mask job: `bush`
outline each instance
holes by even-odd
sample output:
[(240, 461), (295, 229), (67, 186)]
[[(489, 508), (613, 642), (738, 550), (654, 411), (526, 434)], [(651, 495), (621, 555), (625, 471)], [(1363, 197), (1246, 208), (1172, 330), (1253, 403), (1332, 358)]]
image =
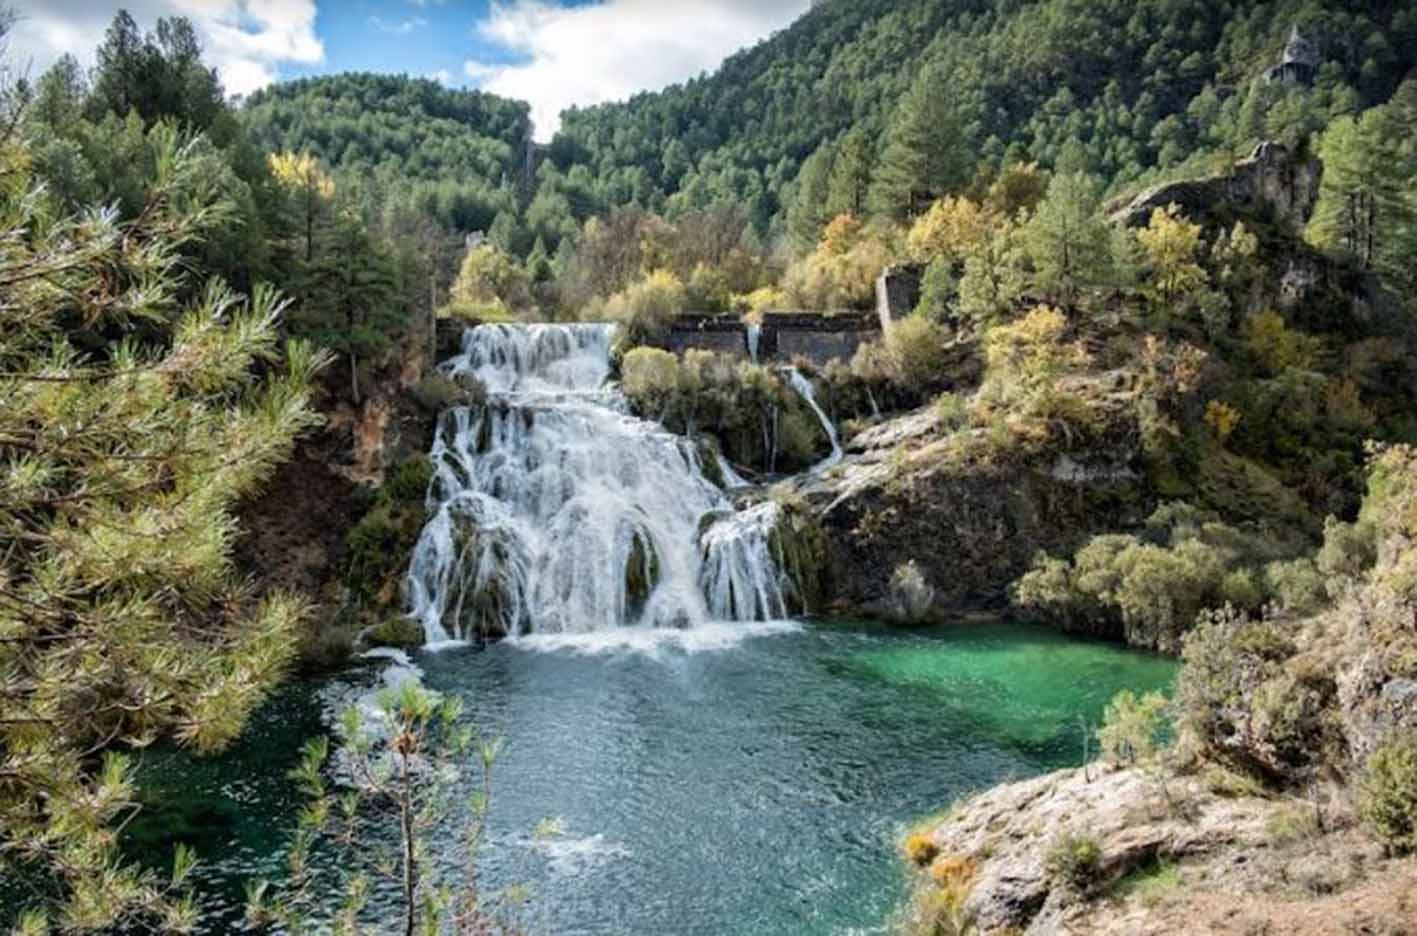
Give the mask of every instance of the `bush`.
[(884, 338), (893, 378), (908, 387), (923, 388), (938, 384), (945, 377), (944, 370), (946, 359), (944, 351), (946, 335), (942, 326), (917, 313), (892, 323)]
[(968, 404), (962, 397), (955, 393), (945, 392), (935, 399), (935, 412), (943, 429), (947, 432), (953, 431), (962, 427), (967, 423), (969, 416)]
[(669, 271), (658, 270), (607, 300), (600, 311), (607, 319), (621, 325), (623, 330), (621, 340), (631, 346), (644, 343), (647, 338), (666, 328), (673, 318), (685, 310), (688, 300), (688, 294), (682, 282)]
[(1295, 560), (1271, 562), (1265, 569), (1265, 578), (1268, 590), (1280, 607), (1289, 612), (1300, 615), (1309, 615), (1321, 609), (1327, 603), (1328, 597), (1325, 578), (1312, 559), (1303, 558)]
[(1078, 893), (1085, 894), (1095, 887), (1099, 880), (1101, 869), (1101, 848), (1095, 839), (1083, 833), (1068, 832), (1058, 837), (1045, 855), (1045, 867), (1054, 882), (1069, 887)]
[(621, 363), (621, 388), (638, 411), (662, 416), (677, 392), (679, 377), (679, 364), (674, 354), (658, 348), (648, 347), (636, 347), (625, 354)]
[(1344, 523), (1331, 516), (1325, 522), (1324, 542), (1317, 557), (1318, 568), (1326, 577), (1358, 581), (1377, 561), (1377, 540), (1375, 527), (1371, 522)]
[(939, 854), (939, 847), (927, 832), (916, 832), (909, 835), (904, 841), (902, 847), (906, 859), (913, 865), (923, 868), (929, 865)]
[(915, 560), (897, 566), (891, 578), (889, 603), (891, 615), (900, 621), (915, 623), (923, 621), (930, 614), (935, 598), (935, 589), (928, 584)]
[(1369, 758), (1360, 783), (1360, 815), (1376, 837), (1388, 848), (1398, 853), (1417, 852), (1417, 737), (1408, 734), (1403, 736), (1393, 736), (1378, 747)]
[(1267, 819), (1265, 825), (1266, 838), (1270, 844), (1279, 847), (1313, 839), (1319, 836), (1322, 830), (1315, 808), (1310, 804), (1294, 803), (1277, 808)]
[(456, 380), (439, 371), (433, 371), (423, 377), (413, 391), (413, 397), (420, 407), (431, 413), (438, 413), (456, 406), (481, 406), (486, 400), (486, 389), (476, 378), (468, 376)]
[(1103, 725), (1097, 735), (1103, 757), (1111, 763), (1128, 765), (1151, 760), (1160, 748), (1167, 725), (1166, 717), (1168, 701), (1160, 692), (1153, 692), (1139, 697), (1129, 690), (1122, 690), (1108, 704), (1104, 713)]

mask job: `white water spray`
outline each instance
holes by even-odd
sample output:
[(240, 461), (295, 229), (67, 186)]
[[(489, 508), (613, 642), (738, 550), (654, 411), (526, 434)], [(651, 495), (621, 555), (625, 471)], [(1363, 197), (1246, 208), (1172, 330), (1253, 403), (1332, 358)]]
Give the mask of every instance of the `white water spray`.
[(476, 376), (489, 390), (486, 406), (456, 408), (442, 414), (432, 453), (436, 476), (429, 495), (430, 519), (415, 550), (407, 583), (410, 612), (423, 626), (428, 642), (506, 635), (590, 633), (626, 627), (689, 628), (711, 620), (746, 621), (785, 618), (796, 591), (774, 555), (773, 536), (779, 508), (767, 504), (741, 513), (703, 474), (694, 445), (654, 424), (632, 417), (619, 391), (608, 385), (613, 325), (496, 325), (469, 330), (461, 354), (443, 366), (451, 377)]

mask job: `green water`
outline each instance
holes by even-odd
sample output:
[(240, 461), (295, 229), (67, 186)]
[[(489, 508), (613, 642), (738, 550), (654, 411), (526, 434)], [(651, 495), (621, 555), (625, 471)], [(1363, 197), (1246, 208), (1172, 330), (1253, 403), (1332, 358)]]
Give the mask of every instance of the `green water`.
[[(839, 620), (751, 636), (740, 625), (662, 640), (523, 641), (419, 656), (427, 686), (464, 696), (470, 718), (508, 742), (496, 774), (491, 841), (483, 865), (488, 885), (524, 884), (532, 896), (523, 920), (534, 934), (834, 934), (880, 932), (905, 891), (894, 845), (904, 826), (974, 789), (1080, 762), (1084, 721), (1095, 723), (1116, 690), (1167, 688), (1175, 672), (1171, 661), (1008, 623), (971, 623), (913, 632)], [(280, 850), (298, 800), (284, 775), (301, 740), (321, 729), (317, 686), (292, 687), (269, 705), (241, 747), (214, 761), (151, 755), (144, 768), (147, 797), (166, 806), (141, 826), (145, 854), (163, 859), (172, 837), (190, 841), (205, 861), (200, 880), (208, 932), (230, 932), (237, 924), (243, 879), (279, 871)], [(531, 830), (546, 817), (559, 817), (564, 835), (538, 842)]]

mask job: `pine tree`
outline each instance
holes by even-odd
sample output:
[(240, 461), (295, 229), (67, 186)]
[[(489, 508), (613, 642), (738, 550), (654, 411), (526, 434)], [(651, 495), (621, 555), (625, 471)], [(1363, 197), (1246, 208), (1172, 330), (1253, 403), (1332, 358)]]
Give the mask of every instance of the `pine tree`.
[(870, 140), (863, 128), (856, 127), (846, 134), (838, 147), (828, 182), (826, 204), (826, 212), (830, 217), (846, 214), (862, 217), (866, 213), (873, 158)]
[(887, 143), (874, 174), (870, 195), (871, 208), (876, 214), (897, 219), (915, 215), (936, 198), (964, 187), (972, 176), (974, 160), (968, 128), (947, 94), (943, 75), (936, 69), (926, 69), (917, 78), (895, 112), (887, 137)]
[(1081, 172), (1059, 172), (1050, 182), (1047, 194), (1023, 231), (1024, 247), (1034, 267), (1036, 285), (1050, 297), (1065, 301), (1074, 299), (1081, 288), (1106, 284), (1112, 268), (1111, 231), (1101, 211), (1101, 185), (1095, 177)]
[(816, 244), (824, 227), (834, 216), (827, 211), (827, 202), (835, 152), (831, 144), (822, 144), (803, 164), (795, 183), (795, 191), (788, 210), (787, 222), (788, 230), (794, 244), (801, 249), (809, 249)]
[(1364, 268), (1384, 274), (1393, 284), (1413, 285), (1412, 258), (1417, 247), (1417, 147), (1410, 142), (1410, 121), (1417, 117), (1417, 82), (1405, 83), (1389, 105), (1369, 110), (1359, 117), (1343, 117), (1334, 122), (1322, 137), (1319, 149), (1325, 168), (1319, 201), (1310, 230), (1310, 237), (1321, 246), (1348, 254)]
[[(151, 130), (158, 171), (139, 221), (122, 224), (105, 208), (70, 217), (52, 215), (27, 170), (28, 154), (13, 142), (0, 145), (0, 231), (8, 248), (0, 259), (0, 738), (0, 867), (7, 876), (21, 866), (51, 882), (57, 924), (68, 931), (131, 928), (146, 919), (174, 929), (192, 922), (195, 911), (181, 894), (192, 861), (181, 852), (170, 880), (122, 864), (114, 827), (136, 809), (130, 762), (113, 748), (145, 746), (165, 737), (200, 751), (218, 751), (238, 736), (250, 715), (291, 663), (306, 603), (290, 594), (256, 595), (234, 575), (230, 550), (238, 529), (233, 511), (288, 455), (295, 436), (316, 421), (309, 406), (309, 381), (325, 359), (299, 342), (277, 346), (277, 324), (285, 305), (270, 288), (258, 288), (247, 301), (214, 280), (187, 306), (181, 248), (230, 220), (229, 206), (210, 202), (189, 170), (193, 144), (166, 124)], [(34, 908), (22, 923), (39, 932), (47, 914)]]

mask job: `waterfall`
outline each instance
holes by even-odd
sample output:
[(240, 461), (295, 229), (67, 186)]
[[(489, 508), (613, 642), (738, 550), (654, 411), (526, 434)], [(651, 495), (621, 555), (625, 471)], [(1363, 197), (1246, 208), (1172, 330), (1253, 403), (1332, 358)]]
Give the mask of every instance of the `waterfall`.
[(755, 365), (759, 363), (759, 352), (762, 329), (761, 324), (746, 324), (746, 337), (749, 354), (751, 362)]
[(432, 643), (483, 636), (592, 632), (626, 627), (687, 628), (711, 620), (765, 620), (786, 617), (795, 590), (775, 558), (773, 537), (779, 514), (775, 504), (737, 512), (723, 491), (704, 478), (695, 446), (655, 424), (633, 417), (618, 390), (608, 383), (613, 325), (497, 325), (474, 328), (465, 335), (461, 353), (442, 367), (451, 378), (477, 377), (489, 391), (485, 406), (453, 408), (441, 415), (432, 452), (435, 474), (429, 495), (430, 518), (416, 547), (407, 581), (408, 608)]
[(817, 402), (813, 385), (796, 367), (789, 367), (784, 370), (788, 374), (791, 386), (815, 413), (828, 437), (833, 451), (829, 456), (810, 470), (814, 474), (825, 470), (839, 463), (843, 457), (843, 451), (836, 428)]

